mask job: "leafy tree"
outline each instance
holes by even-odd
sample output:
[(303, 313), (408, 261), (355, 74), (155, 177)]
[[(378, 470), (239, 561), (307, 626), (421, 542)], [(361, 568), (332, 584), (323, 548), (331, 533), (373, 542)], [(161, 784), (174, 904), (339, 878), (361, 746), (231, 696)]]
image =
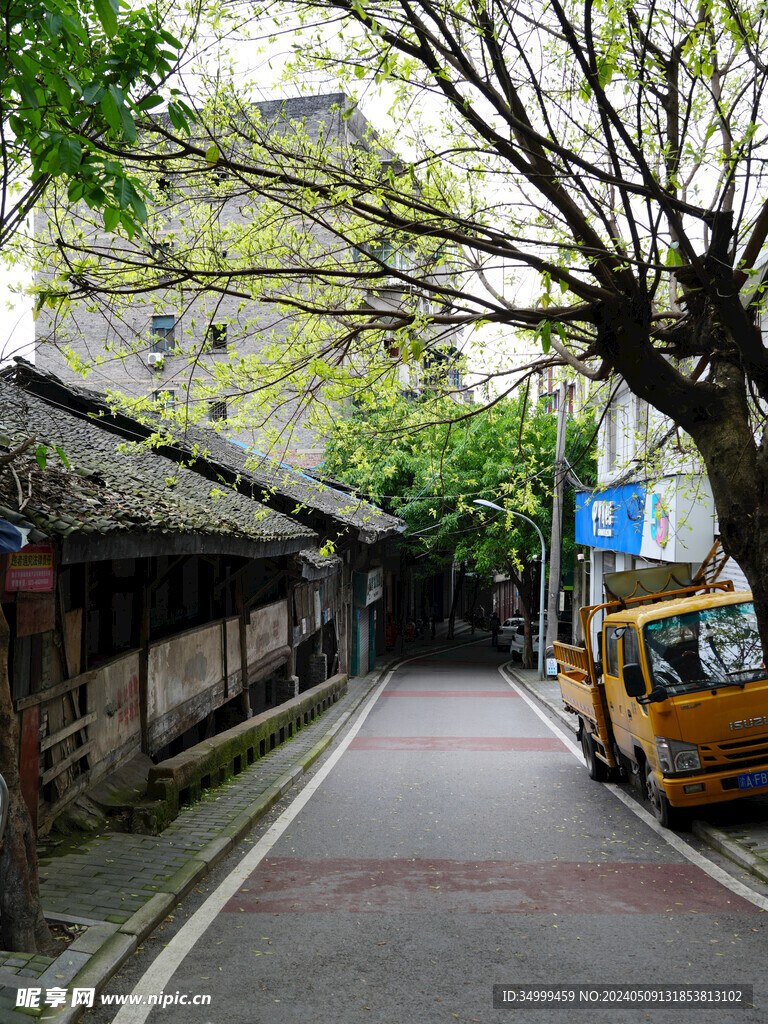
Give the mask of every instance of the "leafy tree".
[[(514, 514), (489, 513), (473, 503), (479, 497), (501, 502), (512, 512), (522, 512), (535, 521), (546, 535), (551, 525), (557, 417), (522, 395), (501, 401), (456, 425), (451, 419), (458, 413), (454, 403), (442, 400), (443, 422), (426, 424), (436, 406), (400, 397), (384, 402), (374, 397), (337, 423), (323, 463), (324, 471), (353, 485), (362, 495), (405, 519), (409, 527), (404, 540), (411, 560), (429, 560), (434, 568), (455, 562), (460, 568), (458, 586), (467, 571), (491, 578), (495, 572), (507, 572), (518, 589), (525, 619), (525, 665), (533, 663), (531, 617), (537, 609), (537, 575), (540, 568), (540, 544), (534, 529)], [(568, 422), (567, 455), (588, 479), (594, 475), (593, 420), (584, 416)], [(574, 500), (572, 490), (566, 505), (566, 524), (563, 557), (565, 565), (573, 561)]]
[[(161, 102), (161, 89), (176, 66), (182, 44), (164, 27), (165, 12), (158, 6), (119, 8), (118, 0), (5, 0), (2, 6), (3, 32), (0, 42), (0, 138), (3, 174), (0, 189), (0, 252), (7, 263), (26, 256), (20, 231), (31, 211), (55, 181), (60, 183), (69, 202), (83, 204), (98, 212), (105, 230), (120, 226), (131, 237), (147, 219), (143, 184), (112, 149), (136, 142), (136, 121)], [(4, 949), (35, 951), (51, 940), (39, 900), (35, 838), (19, 786), (17, 721), (8, 680), (9, 627), (0, 607), (0, 770), (9, 787), (10, 809), (5, 837), (0, 847), (0, 921)], [(35, 441), (31, 439), (0, 457), (0, 472), (13, 472), (13, 465)], [(184, 128), (189, 112), (178, 95), (171, 91), (171, 115), (178, 128)], [(23, 415), (23, 410), (5, 410), (5, 416)]]
[[(388, 0), (295, 0), (255, 8), (254, 18), (273, 19), (282, 29), (303, 19), (292, 76), (326, 71), (347, 88), (370, 96), (378, 87), (392, 102), (402, 160), (388, 153), (386, 138), (334, 149), (327, 140), (284, 129), (272, 131), (218, 87), (209, 130), (216, 139), (215, 162), (251, 205), (250, 231), (234, 230), (226, 269), (210, 261), (211, 245), (183, 245), (166, 278), (176, 285), (272, 303), (281, 316), (296, 313), (305, 319), (291, 341), (251, 368), (247, 381), (234, 369), (227, 383), (236, 393), (262, 393), (292, 376), (297, 393), (371, 387), (370, 362), (399, 330), (406, 353), (428, 324), (436, 333), (496, 325), (527, 334), (542, 351), (540, 363), (562, 363), (598, 382), (618, 374), (636, 394), (692, 436), (713, 488), (724, 547), (742, 566), (753, 589), (764, 648), (768, 653), (768, 448), (764, 412), (768, 391), (768, 353), (759, 331), (768, 207), (766, 199), (766, 6), (734, 0), (548, 0), (395, 4)], [(123, 284), (105, 280), (105, 265), (89, 264), (71, 292), (75, 297), (102, 286), (128, 294), (146, 290), (146, 269), (125, 251)], [(201, 162), (211, 150), (210, 137), (176, 150), (172, 131), (159, 125), (159, 135), (178, 158)], [(404, 286), (399, 301), (381, 302), (387, 282), (394, 277)], [(74, 241), (70, 259), (82, 259)]]
[[(0, 251), (5, 249), (54, 178), (65, 180), (67, 198), (98, 210), (108, 231), (120, 224), (131, 234), (147, 219), (142, 187), (110, 149), (137, 141), (136, 121), (165, 100), (160, 89), (176, 68), (181, 44), (164, 26), (164, 11), (156, 6), (125, 8), (119, 16), (119, 0), (38, 0), (24, 4), (8, 0), (3, 5), (3, 33), (0, 46), (3, 74), (0, 84), (0, 141), (2, 145), (3, 183), (0, 195)], [(188, 109), (177, 94), (170, 102), (179, 128), (185, 124)]]

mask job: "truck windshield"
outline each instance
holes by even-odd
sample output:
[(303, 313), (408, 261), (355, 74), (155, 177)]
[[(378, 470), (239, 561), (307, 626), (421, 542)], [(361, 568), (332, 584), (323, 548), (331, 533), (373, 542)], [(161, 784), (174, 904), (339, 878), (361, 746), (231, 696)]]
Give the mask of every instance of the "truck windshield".
[(642, 630), (653, 687), (663, 687), (671, 695), (690, 692), (715, 686), (732, 685), (742, 686), (746, 683), (766, 676), (754, 605), (749, 601), (669, 617), (648, 623)]

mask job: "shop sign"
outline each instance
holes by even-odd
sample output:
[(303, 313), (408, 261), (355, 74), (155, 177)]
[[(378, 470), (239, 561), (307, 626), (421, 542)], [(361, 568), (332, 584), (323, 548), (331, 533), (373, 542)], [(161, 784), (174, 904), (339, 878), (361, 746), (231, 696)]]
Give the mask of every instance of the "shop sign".
[(587, 546), (638, 554), (642, 546), (646, 491), (645, 484), (631, 484), (595, 492), (576, 492), (576, 542)]
[(8, 559), (5, 582), (5, 592), (45, 592), (54, 590), (54, 550), (52, 544), (26, 545), (19, 552), (12, 552), (7, 555)]
[(354, 604), (358, 607), (366, 607), (383, 597), (384, 589), (384, 572), (382, 567), (378, 567), (365, 572), (355, 572), (354, 577)]

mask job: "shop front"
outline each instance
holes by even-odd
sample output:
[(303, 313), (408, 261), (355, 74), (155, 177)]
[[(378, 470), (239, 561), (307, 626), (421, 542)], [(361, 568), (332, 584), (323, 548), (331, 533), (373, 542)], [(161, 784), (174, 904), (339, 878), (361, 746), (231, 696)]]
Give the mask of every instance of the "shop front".
[(353, 578), (353, 610), (352, 664), (351, 675), (364, 675), (373, 668), (376, 656), (377, 603), (382, 601), (384, 593), (384, 569), (380, 566), (363, 572), (355, 572)]

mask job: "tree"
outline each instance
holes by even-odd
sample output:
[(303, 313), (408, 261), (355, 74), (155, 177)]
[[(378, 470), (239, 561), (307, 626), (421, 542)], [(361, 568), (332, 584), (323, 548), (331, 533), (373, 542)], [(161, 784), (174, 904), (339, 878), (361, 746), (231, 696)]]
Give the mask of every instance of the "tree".
[[(322, 466), (326, 472), (354, 486), (364, 496), (406, 520), (408, 527), (404, 540), (411, 563), (429, 560), (434, 568), (455, 562), (459, 567), (459, 581), (467, 571), (491, 579), (496, 572), (507, 572), (518, 589), (525, 620), (525, 665), (533, 662), (531, 619), (536, 609), (536, 581), (540, 566), (540, 543), (534, 529), (514, 514), (489, 513), (474, 504), (476, 496), (503, 502), (510, 512), (524, 512), (546, 531), (551, 527), (557, 417), (524, 394), (502, 401), (457, 425), (451, 421), (457, 411), (454, 402), (444, 399), (438, 404), (399, 397), (384, 402), (376, 395), (337, 423)], [(594, 475), (594, 423), (589, 416), (571, 420), (568, 425), (567, 456), (590, 481)], [(564, 565), (573, 563), (574, 491), (570, 490), (565, 514), (572, 527), (565, 532)], [(438, 408), (443, 412), (443, 422), (429, 423)]]
[[(5, 0), (0, 55), (3, 71), (0, 83), (0, 137), (3, 171), (0, 193), (0, 252), (7, 263), (26, 256), (21, 231), (34, 205), (59, 181), (71, 202), (80, 202), (97, 211), (107, 232), (119, 224), (132, 237), (146, 220), (143, 185), (109, 149), (111, 145), (123, 146), (136, 140), (135, 120), (162, 101), (161, 89), (177, 65), (181, 44), (164, 26), (165, 12), (157, 6), (119, 10), (118, 0), (36, 0), (26, 4)], [(9, 816), (4, 840), (0, 846), (0, 922), (4, 949), (35, 952), (51, 940), (39, 900), (35, 838), (19, 785), (18, 728), (8, 676), (9, 627), (0, 607), (0, 770), (9, 787)], [(11, 472), (35, 441), (31, 439), (0, 457), (0, 472)], [(184, 127), (188, 111), (180, 97), (171, 90), (171, 108), (177, 127)], [(23, 410), (5, 410), (4, 416), (23, 416)]]
[[(123, 9), (119, 19), (118, 0), (36, 0), (28, 5), (6, 0), (3, 6), (3, 33), (0, 49), (4, 74), (0, 86), (0, 141), (2, 145), (3, 181), (0, 196), (0, 251), (4, 252), (54, 178), (65, 180), (68, 199), (99, 211), (107, 231), (121, 224), (131, 235), (146, 218), (146, 208), (136, 179), (107, 147), (136, 142), (136, 119), (165, 101), (161, 88), (176, 69), (182, 43), (164, 27), (165, 12), (157, 7)], [(180, 128), (186, 123), (188, 109), (175, 89), (170, 104)]]
[[(388, 0), (294, 0), (257, 9), (254, 17), (305, 21), (293, 73), (326, 71), (347, 86), (389, 90), (404, 158), (387, 153), (386, 138), (346, 153), (286, 131), (268, 132), (247, 107), (218, 102), (210, 121), (217, 143), (212, 159), (251, 200), (255, 220), (249, 235), (235, 233), (227, 273), (186, 249), (168, 269), (177, 286), (261, 299), (306, 319), (296, 351), (285, 346), (246, 383), (233, 375), (232, 388), (253, 393), (300, 370), (298, 388), (371, 386), (372, 376), (351, 371), (397, 332), (408, 342), (428, 322), (435, 331), (496, 325), (530, 335), (543, 350), (539, 364), (562, 363), (598, 382), (618, 374), (635, 394), (667, 416), (694, 440), (712, 484), (724, 547), (741, 564), (752, 586), (764, 648), (768, 654), (768, 440), (763, 412), (768, 394), (768, 355), (757, 324), (763, 295), (762, 256), (768, 228), (764, 183), (766, 147), (766, 8), (733, 0), (593, 0), (420, 2), (401, 6)], [(178, 164), (211, 156), (210, 137), (184, 149), (166, 126), (156, 128)], [(396, 309), (365, 301), (394, 276), (406, 287)], [(76, 297), (105, 285), (98, 267), (89, 264), (75, 287), (56, 285)], [(147, 287), (130, 280), (128, 255), (123, 252), (124, 282), (110, 290), (126, 293)], [(309, 224), (335, 242), (319, 248), (302, 241)], [(82, 246), (74, 242), (68, 260), (82, 265)], [(384, 252), (381, 240), (401, 254), (397, 262)], [(271, 244), (260, 246), (257, 221)]]

